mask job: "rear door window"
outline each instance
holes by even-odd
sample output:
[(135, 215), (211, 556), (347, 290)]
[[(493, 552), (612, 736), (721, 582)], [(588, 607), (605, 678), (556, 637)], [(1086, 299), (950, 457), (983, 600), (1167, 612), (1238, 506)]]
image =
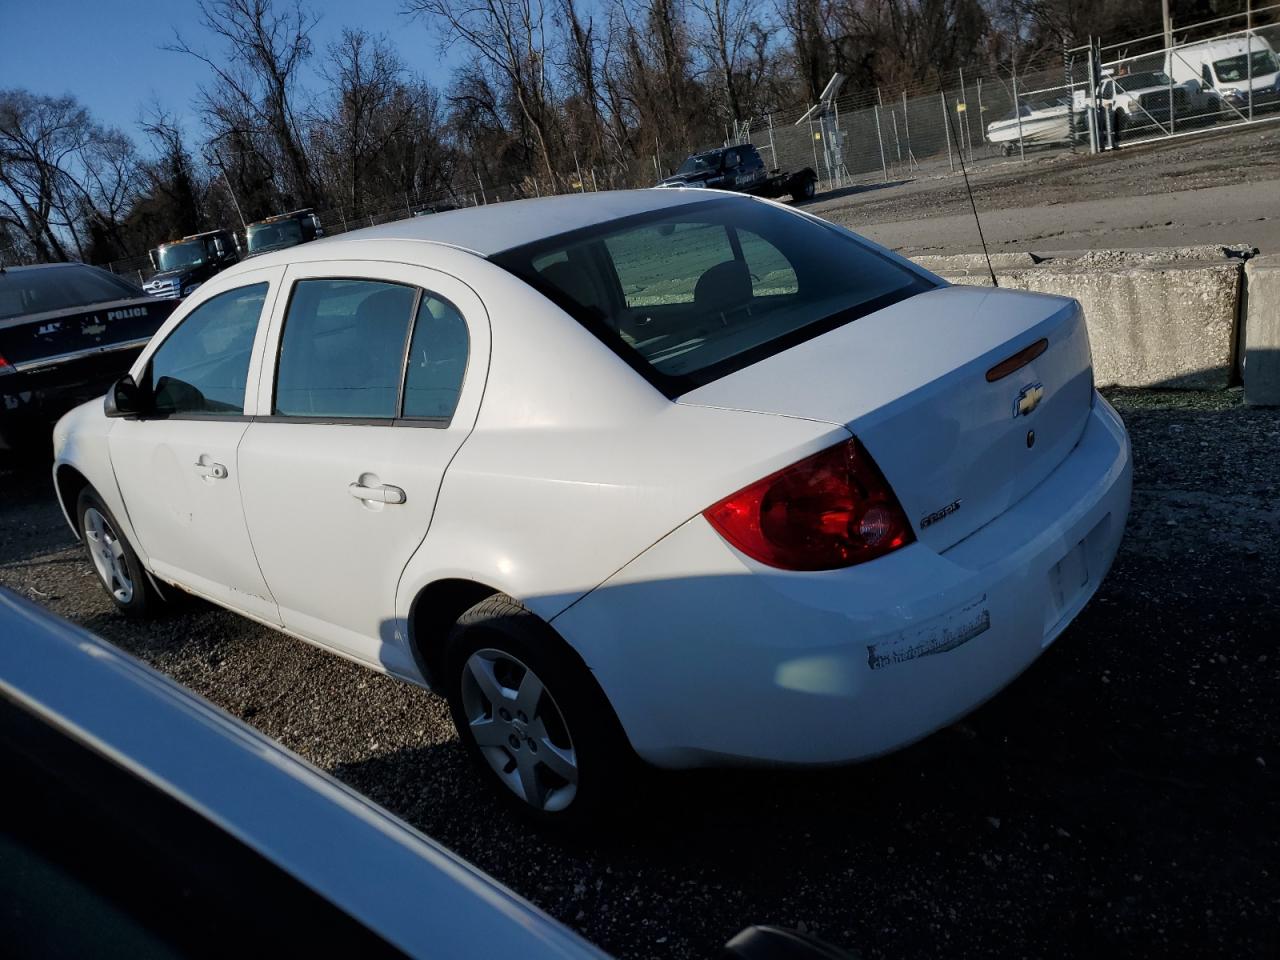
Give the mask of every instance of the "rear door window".
[(277, 415), (327, 418), (394, 419), (397, 415), (407, 337), (417, 297), (416, 287), (372, 280), (308, 279), (296, 283), (286, 316), (280, 350), (273, 412)]
[(286, 315), (278, 361), (273, 414), (287, 417), (390, 422), (403, 418), (448, 422), (456, 408), (469, 357), (469, 333), (464, 317), (451, 302), (429, 291), (399, 283), (362, 279), (309, 279), (297, 281)]

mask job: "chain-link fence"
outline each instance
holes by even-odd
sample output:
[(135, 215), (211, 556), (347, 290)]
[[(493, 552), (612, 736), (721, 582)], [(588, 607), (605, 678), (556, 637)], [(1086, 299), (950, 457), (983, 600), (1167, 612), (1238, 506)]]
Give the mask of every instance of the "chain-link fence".
[[(1172, 29), (1173, 45), (1166, 46), (1164, 32), (1113, 44), (1097, 40), (1073, 49), (1042, 52), (981, 70), (960, 71), (939, 84), (852, 91), (821, 108), (777, 110), (726, 129), (723, 144), (752, 142), (771, 170), (814, 169), (822, 191), (956, 172), (961, 161), (970, 166), (1027, 159), (1041, 152), (1067, 149), (1093, 152), (1201, 132), (1214, 127), (1280, 121), (1280, 3)], [(462, 207), (556, 193), (583, 192), (649, 185), (673, 173), (688, 154), (715, 144), (685, 144), (683, 149), (668, 145), (624, 167), (582, 167), (577, 161), (550, 183), (532, 177), (505, 185), (486, 184), (478, 173), (460, 174), (447, 191), (431, 196), (407, 193), (364, 203), (360, 211), (340, 206), (317, 212), (327, 235)], [(141, 283), (151, 272), (146, 255), (109, 263), (108, 268)]]
[(1084, 104), (1091, 144), (1094, 150), (1112, 149), (1125, 144), (1143, 143), (1200, 132), (1211, 127), (1280, 121), (1280, 66), (1276, 52), (1280, 47), (1280, 3), (1175, 29), (1169, 45), (1163, 33), (1118, 44), (1094, 43), (1091, 48), (1079, 48), (1090, 59), (1090, 91)]

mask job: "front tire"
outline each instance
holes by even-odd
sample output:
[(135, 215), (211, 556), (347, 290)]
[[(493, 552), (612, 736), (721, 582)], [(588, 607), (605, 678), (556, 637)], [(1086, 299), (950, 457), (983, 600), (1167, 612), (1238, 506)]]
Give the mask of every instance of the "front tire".
[(89, 486), (78, 495), (76, 516), (82, 540), (100, 583), (120, 612), (128, 617), (141, 618), (155, 614), (161, 602), (134, 549), (120, 532), (119, 525), (98, 494)]
[(510, 597), (498, 593), (475, 605), (458, 620), (447, 643), (448, 699), (453, 720), (466, 752), (507, 804), (548, 825), (578, 825), (596, 820), (615, 806), (635, 757), (608, 703), (589, 671), (548, 625)]

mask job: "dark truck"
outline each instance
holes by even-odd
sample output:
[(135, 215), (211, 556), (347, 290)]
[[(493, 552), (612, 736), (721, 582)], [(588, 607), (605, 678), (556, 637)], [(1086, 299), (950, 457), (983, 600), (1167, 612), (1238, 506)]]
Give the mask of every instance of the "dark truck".
[(179, 298), (187, 296), (203, 282), (240, 259), (239, 244), (234, 231), (219, 229), (189, 236), (162, 244), (148, 253), (155, 273), (143, 286), (144, 291), (153, 298)]
[(22, 267), (0, 267), (0, 450), (32, 447), (48, 440), (48, 430), (62, 413), (87, 400), (102, 396), (111, 384), (125, 374), (145, 344), (177, 305), (177, 300), (159, 300), (145, 296), (136, 286), (106, 271), (85, 264), (67, 263)]
[(793, 172), (776, 170), (768, 171), (756, 147), (750, 144), (739, 144), (696, 154), (686, 159), (674, 175), (661, 181), (658, 187), (701, 187), (732, 191), (773, 198), (789, 195), (795, 200), (804, 200), (814, 197), (818, 175), (809, 167)]
[(325, 232), (318, 217), (310, 208), (273, 216), (249, 225), (246, 230), (247, 255), (251, 257), (266, 252), (286, 248), (323, 237)]

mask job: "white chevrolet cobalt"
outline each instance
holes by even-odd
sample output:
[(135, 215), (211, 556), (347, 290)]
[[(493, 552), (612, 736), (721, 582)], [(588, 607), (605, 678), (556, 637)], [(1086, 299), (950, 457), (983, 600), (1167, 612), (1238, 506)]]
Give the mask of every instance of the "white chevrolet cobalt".
[(604, 810), (633, 756), (667, 768), (746, 762), (825, 764), (866, 758), (905, 745), (973, 710), (1037, 658), (1093, 595), (1118, 549), (1130, 501), (1131, 465), (1127, 436), (1116, 412), (1094, 391), (1086, 320), (1072, 299), (952, 285), (833, 224), (766, 200), (707, 191), (654, 190), (528, 200), (403, 221), (271, 253), (221, 272), (176, 310), (107, 398), (72, 411), (55, 428), (57, 494), (105, 587), (123, 613), (147, 614), (176, 586), (353, 660), (444, 693), (465, 747), (509, 798), (556, 822)]

